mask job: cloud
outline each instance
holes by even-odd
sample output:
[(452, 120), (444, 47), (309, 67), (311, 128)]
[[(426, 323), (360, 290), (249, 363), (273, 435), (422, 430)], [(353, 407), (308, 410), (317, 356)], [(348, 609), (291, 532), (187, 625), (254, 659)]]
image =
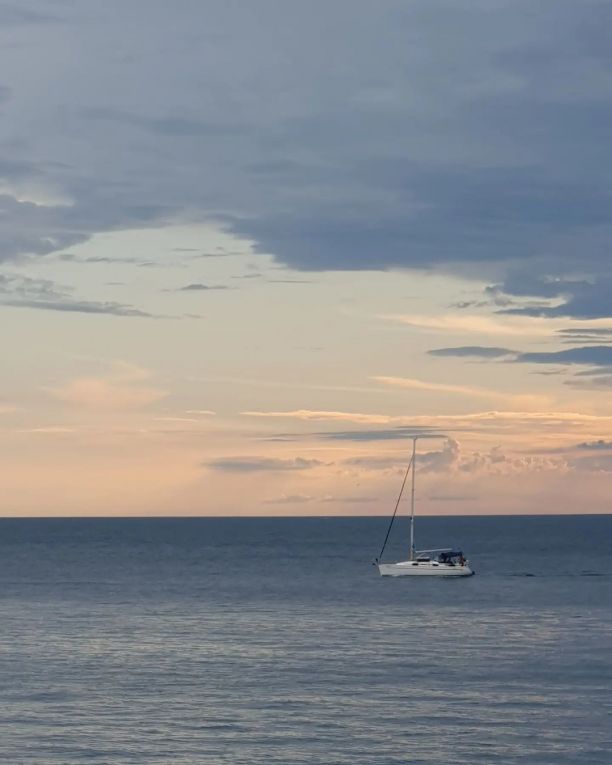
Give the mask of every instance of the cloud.
[(53, 281), (42, 279), (35, 279), (24, 276), (12, 274), (0, 274), (0, 296), (3, 300), (7, 297), (12, 297), (44, 299), (60, 299), (65, 296), (67, 292), (67, 288), (59, 288)]
[(77, 432), (75, 428), (59, 426), (46, 426), (42, 427), (25, 428), (14, 431), (17, 433), (23, 434), (48, 435), (65, 435)]
[(424, 438), (428, 436), (433, 437), (439, 437), (442, 435), (434, 428), (429, 428), (421, 426), (398, 426), (391, 429), (375, 430), (358, 430), (340, 431), (320, 432), (313, 435), (326, 440), (350, 441), (359, 442), (383, 441), (398, 440), (405, 440), (417, 436)]
[(218, 122), (168, 114), (161, 116), (144, 115), (129, 111), (105, 107), (87, 107), (82, 109), (82, 114), (86, 119), (119, 124), (147, 131), (159, 137), (172, 138), (189, 138), (212, 137), (242, 132), (240, 126), (234, 122)]
[(579, 389), (604, 390), (612, 387), (612, 366), (609, 366), (605, 365), (591, 367), (579, 370), (574, 372), (571, 378), (564, 381), (565, 385)]
[(357, 423), (384, 424), (390, 423), (398, 419), (388, 415), (356, 413), (336, 411), (329, 411), (303, 410), (303, 409), (283, 412), (265, 411), (242, 411), (241, 415), (250, 417), (269, 418), (282, 418), (303, 420), (340, 421), (348, 421)]
[(52, 311), (110, 315), (128, 317), (156, 318), (154, 315), (128, 305), (114, 302), (81, 301), (77, 300), (59, 301), (5, 299), (0, 301), (0, 305), (12, 307)]
[(459, 442), (452, 438), (447, 438), (442, 449), (435, 451), (431, 451), (417, 454), (417, 466), (421, 465), (424, 472), (445, 472), (456, 467), (460, 458), (460, 447)]
[(96, 256), (80, 257), (72, 253), (61, 253), (57, 255), (59, 260), (86, 264), (110, 264), (135, 265), (139, 267), (146, 268), (158, 267), (162, 265), (161, 263), (143, 260), (139, 258), (131, 257), (101, 256)]
[(110, 301), (91, 301), (75, 299), (71, 295), (72, 289), (58, 285), (50, 280), (38, 279), (12, 274), (0, 274), (0, 304), (8, 307), (27, 308), (39, 310), (96, 314), (103, 314), (128, 317), (157, 318), (151, 314), (129, 305)]
[(601, 273), (592, 276), (588, 281), (547, 275), (535, 279), (532, 274), (518, 272), (494, 289), (507, 294), (547, 298), (557, 302), (505, 308), (497, 312), (509, 315), (552, 318), (563, 317), (586, 320), (612, 317), (611, 297), (612, 293), (612, 280)]
[(559, 329), (556, 334), (566, 341), (571, 342), (589, 340), (597, 342), (612, 340), (612, 328), (608, 327), (598, 327), (584, 326), (586, 327)]
[(597, 377), (601, 376), (612, 375), (612, 366), (602, 366), (600, 367), (595, 367), (581, 370), (574, 372), (574, 377)]
[(132, 410), (146, 407), (162, 399), (167, 395), (165, 391), (140, 384), (151, 376), (148, 370), (122, 362), (115, 362), (113, 372), (105, 377), (83, 377), (75, 379), (59, 387), (47, 388), (46, 392), (54, 398), (72, 406), (97, 411)]
[[(16, 162), (39, 156), (31, 172), (75, 201), (71, 208), (44, 209), (9, 196), (2, 198), (1, 258), (47, 253), (88, 238), (94, 232), (164, 223), (172, 219), (215, 219), (282, 263), (304, 271), (407, 268), (442, 270), (504, 285), (504, 273), (521, 265), (531, 279), (548, 277), (566, 282), (556, 304), (535, 309), (540, 316), (609, 314), (610, 189), (606, 172), (612, 152), (606, 127), (610, 121), (610, 59), (604, 32), (612, 22), (610, 6), (597, 0), (547, 0), (532, 7), (527, 25), (522, 4), (494, 3), (483, 13), (482, 4), (462, 0), (434, 8), (429, 1), (337, 0), (322, 14), (269, 0), (238, 8), (232, 3), (188, 3), (179, 15), (168, 4), (134, 0), (128, 17), (62, 3), (62, 24), (81, 45), (65, 48), (65, 38), (49, 25), (56, 17), (25, 0), (0, 7), (0, 21), (19, 26), (20, 44), (10, 47), (3, 77), (22, 107), (3, 116)], [(25, 77), (33, 49), (45, 64), (40, 87), (31, 90)], [(83, 51), (96, 51), (87, 61), (95, 89), (82, 86)]]
[(380, 498), (373, 496), (350, 496), (352, 495), (344, 496), (325, 495), (322, 500), (324, 503), (341, 503), (362, 504), (366, 504), (378, 501)]
[(216, 250), (211, 252), (201, 252), (199, 248), (189, 247), (173, 247), (172, 252), (187, 253), (186, 257), (190, 260), (197, 259), (222, 258), (240, 255), (245, 255), (241, 252), (227, 251), (223, 246), (217, 246)]
[(155, 417), (154, 419), (155, 421), (166, 422), (191, 423), (197, 423), (201, 421), (195, 418), (180, 417), (172, 416), (165, 416), (163, 417)]
[(583, 346), (559, 351), (549, 352), (533, 352), (521, 353), (517, 355), (516, 361), (523, 363), (550, 364), (581, 365), (607, 366), (612, 365), (612, 346), (599, 345), (597, 346)]
[(601, 390), (608, 390), (612, 389), (612, 375), (608, 374), (607, 375), (595, 376), (588, 378), (579, 378), (576, 376), (570, 379), (564, 381), (564, 385), (573, 388), (581, 390), (590, 390), (594, 391)]
[(449, 393), (470, 396), (482, 396), (492, 398), (506, 398), (506, 396), (496, 391), (489, 390), (479, 387), (430, 382), (411, 378), (406, 378), (390, 376), (378, 376), (371, 378), (374, 380), (385, 385), (402, 388), (442, 393)]
[(439, 494), (435, 495), (431, 495), (427, 498), (431, 501), (436, 502), (475, 502), (479, 500), (479, 497), (472, 495), (448, 494)]
[(434, 349), (427, 352), (431, 355), (443, 357), (478, 358), (485, 360), (502, 360), (525, 364), (554, 365), (558, 368), (549, 373), (557, 375), (565, 373), (568, 366), (588, 366), (588, 369), (578, 371), (569, 379), (563, 381), (563, 385), (580, 390), (610, 390), (612, 386), (612, 346), (600, 344), (602, 339), (606, 340), (612, 332), (611, 328), (564, 329), (558, 332), (570, 342), (590, 340), (592, 345), (574, 347), (558, 351), (520, 352), (509, 349), (483, 346), (465, 346)]
[[(441, 449), (423, 451), (421, 446), (417, 453), (417, 472), (425, 476), (432, 474), (437, 476), (445, 474), (463, 480), (462, 476), (471, 475), (512, 475), (526, 472), (565, 471), (572, 469), (571, 458), (564, 454), (557, 453), (517, 454), (506, 451), (500, 446), (495, 446), (486, 451), (464, 450), (457, 439), (447, 437)], [(394, 454), (374, 454), (345, 459), (338, 464), (358, 470), (403, 473), (406, 469), (410, 455), (403, 452)]]
[(580, 471), (587, 471), (593, 473), (612, 473), (612, 454), (596, 454), (598, 455), (579, 456), (568, 459), (568, 465), (575, 470)]
[(406, 454), (388, 454), (376, 455), (363, 455), (342, 460), (341, 465), (353, 468), (359, 468), (370, 471), (405, 470), (409, 456)]
[(326, 463), (313, 459), (306, 459), (299, 457), (291, 459), (256, 457), (229, 457), (227, 458), (220, 458), (206, 462), (203, 466), (219, 471), (237, 473), (266, 472), (303, 471), (324, 465)]
[[(86, 241), (89, 234), (70, 226), (64, 219), (68, 217), (68, 209), (63, 206), (50, 204), (53, 200), (40, 199), (38, 195), (24, 194), (20, 187), (27, 185), (21, 170), (15, 165), (9, 168), (5, 165), (0, 172), (0, 262), (26, 254), (45, 255)], [(32, 198), (20, 200), (20, 196), (27, 196)]]
[(315, 283), (315, 280), (309, 279), (267, 279), (268, 283), (275, 284), (310, 284)]
[(200, 283), (191, 283), (177, 289), (178, 292), (198, 291), (221, 290), (225, 290), (229, 288), (227, 286), (219, 285), (215, 285), (211, 286)]
[[(311, 412), (307, 410), (301, 410), (282, 412), (262, 412), (242, 413), (260, 417), (296, 419), (300, 421), (317, 420), (335, 422), (352, 421), (359, 424), (404, 427), (416, 435), (427, 429), (433, 437), (439, 434), (458, 432), (507, 434), (511, 433), (528, 434), (532, 437), (551, 432), (557, 434), (585, 430), (591, 435), (604, 428), (607, 433), (612, 427), (612, 415), (572, 411), (538, 410), (533, 411), (519, 410), (495, 410), (479, 411), (462, 414), (427, 414), (407, 416), (397, 416), (374, 413)], [(314, 434), (325, 438), (329, 435)], [(283, 434), (286, 439), (290, 434)]]
[[(607, 370), (612, 368), (612, 345), (596, 345), (592, 344), (554, 351), (521, 352), (503, 348), (493, 348), (485, 346), (465, 346), (434, 349), (427, 352), (431, 355), (444, 357), (475, 358), (494, 360), (501, 358), (518, 363), (545, 364), (553, 364), (558, 366), (579, 365), (601, 367)], [(402, 385), (402, 378), (375, 378), (381, 380), (388, 380), (390, 384)], [(421, 381), (407, 380), (404, 387), (421, 387)], [(462, 386), (443, 385), (440, 389), (447, 388), (450, 393), (452, 388), (458, 388), (458, 393)], [(581, 374), (601, 374), (594, 370), (580, 373)], [(436, 384), (431, 383), (431, 389), (436, 390)], [(422, 383), (423, 388), (430, 384)], [(467, 388), (466, 393), (471, 389)]]
[(612, 451), (612, 441), (607, 441), (603, 439), (600, 439), (592, 442), (584, 442), (576, 445), (575, 449), (576, 448), (580, 450), (595, 451), (603, 450), (608, 451)]
[(278, 497), (263, 500), (264, 504), (279, 505), (311, 504), (332, 503), (340, 503), (363, 504), (377, 501), (378, 497), (360, 496), (337, 496), (329, 494), (320, 496), (316, 496), (300, 494), (287, 495), (285, 494)]
[(428, 355), (443, 357), (461, 357), (472, 358), (497, 359), (516, 355), (516, 352), (506, 348), (485, 346), (461, 346), (459, 347), (453, 347), (434, 349), (428, 351)]
[[(447, 472), (456, 468), (460, 460), (460, 449), (459, 442), (452, 438), (446, 437), (442, 448), (438, 450), (424, 451), (417, 451), (417, 469), (424, 473), (435, 472)], [(341, 460), (342, 465), (376, 471), (381, 470), (385, 471), (392, 470), (405, 470), (411, 457), (408, 450), (391, 454), (384, 454), (362, 455)]]
[[(466, 476), (474, 477), (479, 476), (511, 476), (516, 474), (548, 471), (557, 472), (566, 472), (572, 468), (567, 457), (537, 454), (512, 453), (501, 446), (494, 446), (487, 451), (465, 450), (456, 439), (448, 438), (441, 450), (417, 453), (417, 470), (425, 476), (429, 474), (446, 474), (458, 481), (466, 480)], [(431, 499), (441, 501), (460, 501), (475, 500), (475, 497), (445, 491), (442, 495), (433, 495)]]
[(34, 24), (32, 25), (43, 24), (56, 23), (62, 19), (58, 16), (40, 12), (26, 7), (22, 4), (18, 4), (3, 3), (0, 7), (0, 23), (5, 25), (16, 26)]
[(513, 322), (479, 314), (475, 315), (452, 314), (433, 316), (425, 316), (413, 314), (401, 315), (382, 315), (378, 318), (384, 319), (414, 327), (445, 332), (467, 333), (506, 336), (545, 335), (549, 333), (549, 329), (543, 323), (531, 320), (522, 319)]
[(283, 505), (288, 504), (305, 504), (319, 501), (318, 498), (310, 495), (295, 494), (289, 495), (284, 494), (278, 497), (263, 500), (264, 504), (279, 504)]

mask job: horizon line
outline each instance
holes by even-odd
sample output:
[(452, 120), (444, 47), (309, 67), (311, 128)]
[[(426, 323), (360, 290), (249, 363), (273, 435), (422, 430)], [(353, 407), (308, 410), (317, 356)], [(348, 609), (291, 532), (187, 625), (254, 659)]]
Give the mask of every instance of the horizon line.
[[(181, 520), (196, 519), (200, 520), (215, 519), (265, 520), (275, 519), (280, 520), (303, 519), (321, 520), (332, 519), (387, 519), (388, 515), (378, 514), (374, 515), (312, 514), (297, 514), (293, 515), (22, 515), (0, 515), (0, 522), (10, 520)], [(612, 508), (611, 511), (584, 513), (567, 512), (547, 513), (497, 513), (427, 514), (419, 515), (419, 519), (426, 518), (519, 518), (554, 517), (601, 517), (612, 516)], [(404, 518), (409, 520), (408, 515)]]

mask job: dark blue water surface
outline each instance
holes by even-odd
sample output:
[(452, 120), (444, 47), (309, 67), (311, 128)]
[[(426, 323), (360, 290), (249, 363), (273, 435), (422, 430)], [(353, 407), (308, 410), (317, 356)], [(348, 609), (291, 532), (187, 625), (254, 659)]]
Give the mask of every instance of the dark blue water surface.
[[(17, 765), (243, 764), (384, 765), (395, 763), (601, 765), (612, 764), (612, 517), (586, 517), (422, 518), (417, 527), (419, 546), (462, 546), (478, 575), (467, 579), (381, 579), (369, 561), (377, 554), (386, 529), (386, 519), (184, 519), (0, 520), (0, 761)], [(387, 556), (405, 558), (406, 526), (400, 521)]]

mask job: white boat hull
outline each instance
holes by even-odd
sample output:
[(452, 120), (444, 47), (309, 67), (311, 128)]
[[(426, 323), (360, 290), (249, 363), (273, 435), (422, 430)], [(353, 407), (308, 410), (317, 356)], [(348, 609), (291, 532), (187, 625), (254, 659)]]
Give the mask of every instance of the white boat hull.
[(404, 576), (432, 576), (445, 577), (470, 576), (475, 573), (467, 563), (451, 565), (442, 562), (432, 561), (405, 561), (394, 563), (378, 563), (377, 565), (381, 576), (389, 576), (393, 577)]

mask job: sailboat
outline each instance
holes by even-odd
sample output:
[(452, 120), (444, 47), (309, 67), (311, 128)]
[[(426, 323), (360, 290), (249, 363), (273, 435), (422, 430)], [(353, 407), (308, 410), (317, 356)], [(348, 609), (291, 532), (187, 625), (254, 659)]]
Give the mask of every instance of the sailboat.
[[(475, 573), (471, 568), (462, 551), (452, 548), (445, 548), (416, 551), (415, 546), (414, 526), (415, 512), (415, 472), (417, 435), (413, 439), (412, 456), (405, 474), (398, 498), (379, 557), (375, 559), (374, 563), (377, 567), (381, 576), (441, 576), (445, 577), (458, 576), (470, 576)], [(388, 563), (381, 561), (395, 519), (409, 473), (411, 473), (411, 501), (409, 558), (405, 561)]]

